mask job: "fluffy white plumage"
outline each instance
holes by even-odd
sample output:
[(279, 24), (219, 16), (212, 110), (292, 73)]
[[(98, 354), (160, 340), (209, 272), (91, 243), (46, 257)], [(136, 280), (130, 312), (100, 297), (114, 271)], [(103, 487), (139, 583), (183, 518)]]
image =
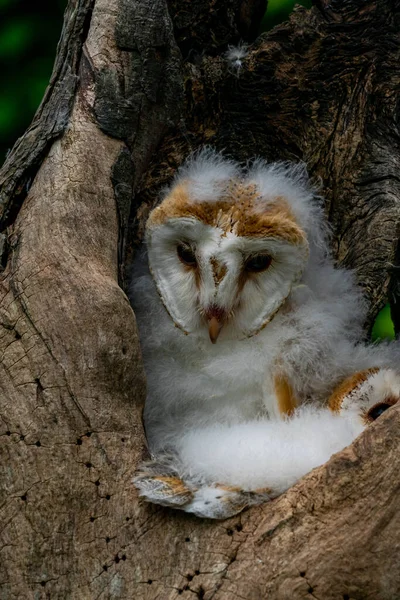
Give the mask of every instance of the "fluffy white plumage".
[(225, 54), (225, 58), (231, 71), (238, 76), (242, 68), (244, 60), (248, 54), (248, 47), (245, 43), (241, 43), (237, 46), (229, 46)]
[[(309, 184), (304, 166), (285, 163), (267, 164), (258, 159), (243, 169), (236, 163), (207, 148), (188, 159), (148, 220), (146, 237), (148, 253), (144, 251), (135, 259), (131, 296), (139, 328), (148, 384), (145, 418), (146, 432), (153, 457), (169, 466), (169, 474), (181, 477), (195, 498), (182, 507), (190, 513), (220, 518), (241, 510), (246, 503), (221, 513), (221, 498), (212, 486), (218, 482), (252, 491), (265, 487), (272, 491), (271, 496), (281, 493), (309, 470), (325, 462), (331, 454), (349, 444), (366, 426), (368, 411), (377, 403), (398, 401), (400, 379), (395, 371), (400, 355), (398, 344), (369, 346), (361, 342), (366, 306), (350, 272), (335, 268), (328, 252), (327, 231), (320, 202)], [(345, 393), (335, 414), (326, 408), (330, 396), (347, 377), (370, 369), (376, 369), (357, 379), (351, 392)], [(154, 497), (150, 483), (145, 471), (135, 482), (147, 499), (174, 506), (173, 501), (160, 501), (160, 488)], [(212, 503), (201, 485), (211, 484)], [(302, 406), (291, 418), (287, 416), (295, 405)], [(293, 407), (283, 407), (289, 398)]]
[(216, 423), (209, 426), (186, 430), (175, 445), (181, 459), (180, 474), (182, 478), (202, 482), (207, 481), (222, 482), (231, 486), (238, 486), (247, 490), (256, 490), (267, 486), (279, 494), (295, 483), (299, 478), (328, 460), (332, 454), (350, 444), (363, 430), (363, 424), (348, 421), (329, 410), (309, 405), (296, 410), (291, 418), (280, 420), (269, 420), (263, 419), (225, 426)]

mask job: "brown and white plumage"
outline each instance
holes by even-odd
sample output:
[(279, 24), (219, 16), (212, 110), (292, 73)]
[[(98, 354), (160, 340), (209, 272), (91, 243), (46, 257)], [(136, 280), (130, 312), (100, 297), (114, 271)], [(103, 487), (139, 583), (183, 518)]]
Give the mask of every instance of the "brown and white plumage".
[[(236, 163), (207, 148), (188, 159), (148, 220), (146, 227), (146, 250), (135, 261), (131, 296), (138, 322), (148, 383), (145, 417), (146, 432), (154, 461), (142, 467), (134, 483), (147, 500), (220, 519), (281, 493), (308, 471), (326, 461), (332, 453), (350, 443), (379, 411), (379, 403), (384, 410), (400, 398), (400, 378), (394, 369), (400, 356), (398, 346), (367, 346), (361, 343), (365, 305), (349, 271), (335, 269), (329, 256), (325, 224), (320, 204), (309, 184), (304, 166), (284, 163), (267, 164), (258, 160), (243, 169)], [(362, 386), (357, 376), (351, 386), (348, 378), (363, 371)]]

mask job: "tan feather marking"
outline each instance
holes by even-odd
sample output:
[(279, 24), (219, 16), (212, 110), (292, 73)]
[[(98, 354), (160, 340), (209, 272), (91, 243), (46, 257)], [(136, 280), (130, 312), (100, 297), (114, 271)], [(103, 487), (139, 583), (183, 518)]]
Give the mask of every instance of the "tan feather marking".
[(160, 225), (172, 218), (177, 218), (182, 216), (186, 216), (185, 214), (190, 203), (186, 184), (181, 184), (174, 187), (171, 193), (164, 199), (162, 203), (151, 212), (148, 219), (147, 225)]
[(177, 185), (158, 207), (151, 212), (148, 221), (148, 226), (158, 226), (172, 218), (192, 217), (211, 226), (220, 228), (226, 233), (230, 232), (242, 237), (273, 237), (283, 239), (293, 244), (306, 244), (306, 235), (296, 221), (285, 198), (277, 197), (272, 201), (267, 203), (260, 209), (262, 200), (258, 194), (256, 186), (252, 185), (246, 185), (237, 181), (232, 181), (223, 191), (218, 200), (198, 202), (191, 200), (187, 182)]
[(184, 265), (185, 270), (189, 273), (193, 273), (195, 280), (195, 284), (198, 290), (200, 289), (201, 283), (201, 274), (199, 266), (197, 264), (194, 266), (188, 265)]
[(153, 478), (155, 479), (153, 480), (161, 482), (165, 485), (164, 492), (165, 495), (178, 495), (190, 493), (190, 492), (181, 479), (176, 477), (170, 476), (158, 476)]
[(212, 269), (213, 274), (213, 278), (216, 286), (222, 281), (225, 276), (227, 272), (227, 268), (226, 265), (219, 263), (215, 257), (211, 257), (210, 261)]
[(194, 271), (195, 279), (195, 284), (198, 290), (200, 290), (201, 282), (201, 273), (199, 267), (197, 266)]
[(371, 368), (362, 372), (358, 372), (345, 379), (340, 385), (336, 387), (328, 401), (328, 405), (331, 410), (337, 413), (341, 408), (342, 403), (345, 397), (358, 387), (371, 375), (379, 371), (379, 368)]
[(216, 483), (218, 484), (215, 484), (217, 488), (222, 490), (225, 491), (231, 492), (233, 493), (238, 492), (240, 493), (244, 491), (239, 487), (237, 486), (232, 486), (224, 484)]
[(259, 495), (263, 496), (266, 495), (271, 497), (275, 494), (276, 496), (276, 493), (270, 488), (266, 487), (262, 488), (258, 488), (254, 490), (251, 491), (251, 494), (255, 495)]
[(274, 379), (274, 387), (278, 402), (278, 407), (281, 414), (290, 416), (298, 405), (298, 403), (291, 386), (288, 380), (284, 376), (280, 375), (276, 375)]

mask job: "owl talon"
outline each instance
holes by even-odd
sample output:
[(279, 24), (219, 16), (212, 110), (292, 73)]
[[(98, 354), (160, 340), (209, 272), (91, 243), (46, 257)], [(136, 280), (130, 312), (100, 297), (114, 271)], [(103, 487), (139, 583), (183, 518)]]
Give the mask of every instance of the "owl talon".
[(258, 490), (253, 492), (244, 491), (239, 488), (227, 486), (221, 484), (205, 485), (200, 486), (188, 485), (179, 477), (168, 464), (156, 461), (150, 461), (142, 464), (140, 468), (136, 473), (133, 482), (141, 497), (149, 502), (191, 513), (201, 518), (226, 519), (239, 513), (246, 508), (270, 500), (273, 496), (271, 490), (267, 489)]
[(179, 508), (185, 505), (193, 499), (193, 491), (187, 487), (181, 479), (177, 477), (161, 475), (157, 476), (147, 474), (143, 472), (139, 472), (134, 477), (133, 482), (140, 495), (149, 502), (175, 508)]
[(199, 488), (194, 495), (192, 502), (184, 507), (184, 511), (192, 513), (199, 517), (223, 520), (234, 516), (241, 512), (246, 508), (263, 503), (272, 498), (269, 490), (262, 490), (255, 492), (248, 492), (240, 489), (222, 485), (216, 484)]

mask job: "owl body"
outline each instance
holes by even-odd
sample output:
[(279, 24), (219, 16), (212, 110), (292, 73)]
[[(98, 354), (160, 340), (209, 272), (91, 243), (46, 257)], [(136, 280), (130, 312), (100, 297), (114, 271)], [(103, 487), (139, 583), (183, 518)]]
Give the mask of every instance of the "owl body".
[[(378, 400), (400, 393), (400, 381), (388, 367), (395, 365), (399, 357), (398, 348), (368, 346), (361, 342), (366, 306), (350, 272), (335, 268), (329, 254), (325, 222), (319, 201), (308, 182), (303, 166), (255, 162), (245, 169), (208, 148), (189, 159), (148, 219), (146, 230), (146, 249), (137, 256), (133, 269), (131, 296), (139, 328), (148, 389), (144, 416), (147, 439), (154, 459), (168, 465), (179, 481), (186, 481), (189, 490), (202, 489), (201, 500), (183, 503), (186, 510), (210, 517), (203, 505), (215, 506), (215, 483), (242, 487), (249, 493), (263, 486), (280, 493), (306, 472), (326, 460), (335, 451), (350, 443), (365, 427), (360, 411), (349, 412), (347, 421), (328, 410), (329, 400), (343, 381), (357, 373), (356, 390), (371, 377), (380, 377), (376, 384), (382, 390)], [(137, 483), (143, 494), (151, 500), (167, 503), (156, 499)]]
[[(322, 403), (343, 378), (361, 366), (354, 367), (355, 357), (350, 355), (353, 349), (351, 339), (356, 329), (354, 321), (346, 323), (342, 315), (328, 312), (322, 298), (315, 297), (319, 290), (299, 287), (285, 310), (275, 316), (271, 323), (255, 336), (237, 340), (226, 331), (221, 331), (217, 344), (211, 344), (206, 330), (196, 335), (185, 335), (172, 321), (160, 300), (155, 284), (146, 264), (142, 264), (142, 275), (135, 278), (133, 288), (135, 313), (138, 320), (148, 388), (145, 412), (145, 422), (151, 448), (155, 449), (165, 444), (164, 439), (176, 435), (185, 424), (213, 423), (216, 419), (226, 423), (254, 419), (262, 416), (279, 418), (280, 412), (274, 386), (274, 378), (280, 373), (290, 373), (293, 389), (302, 402), (312, 399)], [(346, 291), (342, 285), (331, 291), (330, 302), (341, 302)], [(143, 255), (140, 260), (147, 261), (147, 256)], [(354, 299), (359, 307), (357, 294)], [(355, 320), (359, 322), (359, 315), (355, 315)], [(300, 304), (296, 305), (296, 296)]]

